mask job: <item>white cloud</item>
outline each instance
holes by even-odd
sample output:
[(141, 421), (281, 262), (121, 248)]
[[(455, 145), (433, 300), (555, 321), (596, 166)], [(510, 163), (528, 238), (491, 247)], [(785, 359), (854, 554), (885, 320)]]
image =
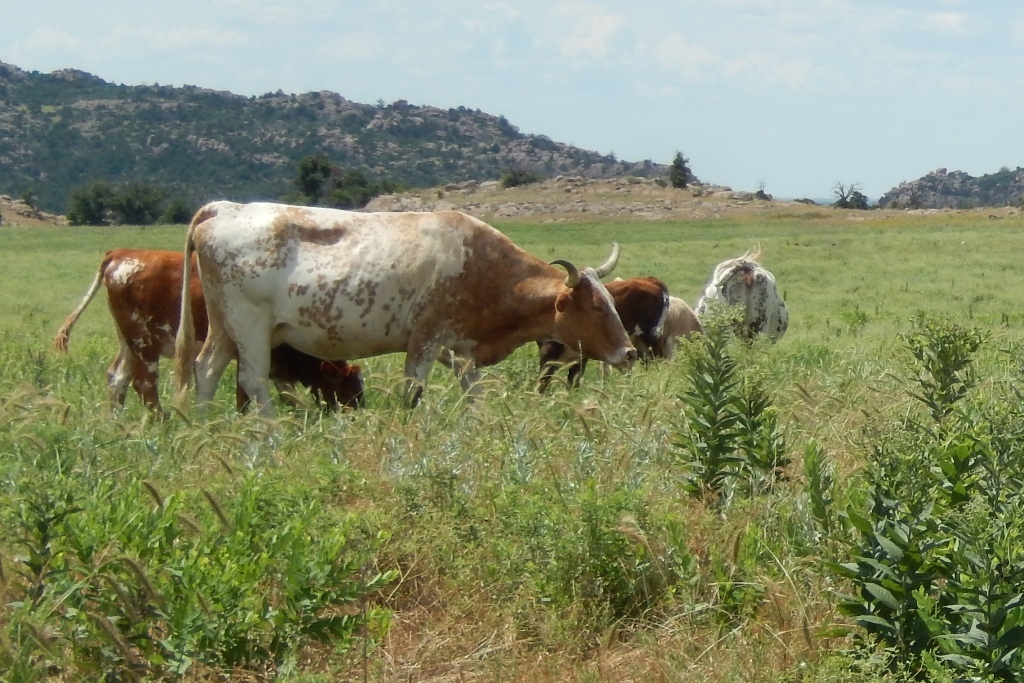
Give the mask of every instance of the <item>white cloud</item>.
[(611, 43), (626, 23), (625, 18), (618, 14), (605, 10), (596, 4), (584, 2), (560, 2), (553, 7), (553, 12), (556, 16), (566, 19), (569, 24), (558, 42), (561, 53), (569, 58), (597, 59), (605, 56), (611, 51)]
[(959, 32), (963, 29), (966, 18), (964, 14), (957, 12), (940, 12), (927, 15), (924, 19), (924, 24), (927, 29), (935, 31), (951, 33)]
[(722, 60), (711, 50), (702, 46), (693, 44), (680, 34), (672, 34), (658, 41), (653, 47), (652, 52), (659, 65), (663, 68), (681, 74), (684, 79), (690, 81), (697, 81), (710, 78), (717, 69)]
[(54, 50), (75, 49), (82, 46), (82, 41), (68, 33), (50, 28), (41, 28), (34, 31), (24, 40), (19, 43), (22, 49), (43, 53)]
[(215, 0), (215, 4), (225, 8), (235, 16), (244, 17), (246, 22), (267, 25), (290, 23), (303, 23), (321, 21), (337, 4), (335, 0), (290, 0), (286, 2), (281, 0)]
[(212, 45), (222, 48), (245, 43), (246, 39), (243, 34), (222, 28), (198, 27), (179, 27), (164, 29), (158, 29), (124, 25), (116, 25), (106, 37), (101, 38), (101, 42), (113, 47), (144, 51), (160, 50), (181, 51), (195, 46)]
[(502, 14), (508, 18), (514, 19), (518, 17), (520, 13), (516, 7), (510, 3), (506, 2), (491, 2), (483, 5), (483, 9), (493, 12)]
[(369, 32), (359, 32), (342, 35), (333, 40), (329, 44), (319, 47), (316, 51), (322, 56), (337, 61), (355, 61), (371, 59), (384, 53), (385, 42), (379, 35)]
[(752, 81), (765, 85), (780, 85), (794, 89), (798, 89), (807, 84), (813, 70), (813, 61), (809, 58), (787, 58), (773, 53), (751, 52), (737, 59), (728, 61), (724, 66), (723, 73), (729, 77), (747, 77)]

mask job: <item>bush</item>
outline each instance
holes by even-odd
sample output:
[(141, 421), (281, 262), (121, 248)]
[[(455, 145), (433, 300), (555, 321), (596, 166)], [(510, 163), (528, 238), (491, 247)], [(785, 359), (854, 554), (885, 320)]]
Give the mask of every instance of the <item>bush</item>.
[(500, 182), (503, 188), (509, 188), (522, 186), (542, 181), (543, 177), (530, 171), (519, 169), (511, 169), (500, 177)]
[(731, 317), (723, 316), (708, 322), (690, 369), (690, 388), (681, 398), (689, 409), (684, 414), (684, 424), (675, 441), (691, 473), (686, 489), (693, 495), (710, 498), (721, 504), (728, 503), (739, 482), (752, 492), (771, 488), (789, 463), (783, 436), (778, 426), (776, 411), (768, 394), (758, 382), (740, 376), (737, 359), (729, 352)]
[(166, 224), (189, 224), (197, 209), (191, 204), (181, 197), (172, 198), (160, 217), (160, 222)]
[[(396, 577), (393, 572), (365, 573), (379, 538), (360, 533), (354, 515), (324, 525), (319, 502), (306, 491), (289, 489), (255, 473), (241, 481), (236, 493), (202, 491), (202, 498), (190, 500), (181, 492), (165, 496), (148, 483), (115, 484), (113, 479), (85, 482), (60, 476), (25, 494), (14, 531), (25, 553), (16, 587), (23, 593), (9, 615), (22, 669), (31, 670), (33, 661), (60, 666), (65, 651), (79, 671), (105, 672), (110, 680), (180, 676), (197, 667), (262, 669), (281, 667), (306, 640), (330, 641), (339, 647), (352, 640), (365, 621), (349, 608)], [(371, 610), (369, 617), (381, 623), (381, 614)]]
[(85, 225), (100, 226), (109, 224), (109, 214), (114, 196), (114, 191), (110, 184), (104, 181), (95, 181), (72, 192), (67, 218), (71, 225)]
[(113, 197), (110, 202), (109, 211), (113, 223), (121, 225), (150, 225), (156, 223), (161, 214), (161, 206), (167, 195), (166, 191), (152, 186), (137, 182), (129, 182), (117, 193)]
[(344, 209), (353, 209), (362, 208), (375, 196), (397, 191), (398, 186), (387, 179), (372, 183), (361, 171), (346, 171), (339, 167), (331, 164), (324, 155), (316, 155), (304, 158), (298, 163), (297, 173), (294, 183), (298, 189), (300, 195), (293, 200), (306, 205), (319, 205)]
[(184, 200), (176, 199), (165, 209), (163, 205), (169, 193), (160, 188), (137, 182), (130, 182), (118, 189), (104, 181), (95, 181), (73, 191), (67, 216), (71, 225), (150, 225), (162, 220), (169, 223), (188, 223), (192, 214)]
[(1024, 449), (1024, 412), (1018, 390), (984, 403), (970, 401), (973, 357), (983, 340), (979, 332), (941, 321), (917, 320), (916, 330), (905, 338), (914, 360), (911, 373), (922, 390), (913, 396), (927, 408), (927, 417), (911, 416), (878, 430), (872, 439), (865, 476), (866, 506), (850, 506), (844, 515), (853, 533), (836, 535), (845, 546), (851, 560), (830, 565), (835, 573), (848, 580), (856, 592), (841, 598), (840, 606), (867, 634), (894, 651), (894, 666), (930, 670), (939, 676), (951, 672), (970, 680), (1016, 680), (1024, 666), (1024, 595), (1019, 591), (1024, 569), (1024, 464), (1018, 454)]

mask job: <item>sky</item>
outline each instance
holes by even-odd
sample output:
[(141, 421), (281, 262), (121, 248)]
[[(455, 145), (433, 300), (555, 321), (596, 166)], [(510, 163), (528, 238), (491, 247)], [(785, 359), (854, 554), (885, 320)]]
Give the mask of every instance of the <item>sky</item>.
[(33, 72), (77, 68), (114, 83), (200, 86), (250, 96), (281, 90), (289, 94), (328, 90), (360, 103), (403, 101), (445, 108), (462, 106), (505, 117), (522, 131), (632, 161), (670, 162), (681, 151), (701, 181), (790, 198), (829, 198), (837, 182), (856, 183), (870, 199), (940, 167), (981, 175), (1024, 164), (1024, 3), (1019, 0), (451, 0), (177, 0), (157, 3), (144, 0), (0, 0), (3, 24), (0, 60)]

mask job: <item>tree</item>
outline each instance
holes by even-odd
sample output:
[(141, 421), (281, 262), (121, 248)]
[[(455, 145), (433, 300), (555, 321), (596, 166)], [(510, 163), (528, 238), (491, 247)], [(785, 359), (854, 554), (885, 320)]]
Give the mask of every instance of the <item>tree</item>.
[(376, 193), (362, 172), (358, 171), (344, 171), (334, 166), (330, 179), (330, 189), (325, 198), (324, 203), (335, 208), (349, 209), (360, 208), (366, 205)]
[(109, 221), (108, 216), (114, 192), (109, 183), (99, 180), (72, 191), (67, 216), (70, 225), (107, 225)]
[(506, 173), (501, 176), (500, 181), (503, 188), (508, 188), (522, 186), (541, 181), (542, 177), (526, 169), (513, 167)]
[(834, 184), (833, 191), (833, 195), (837, 198), (833, 205), (837, 208), (865, 210), (869, 208), (868, 199), (860, 190), (860, 183), (855, 182), (848, 185), (838, 181)]
[(297, 173), (294, 182), (305, 202), (316, 205), (325, 193), (325, 186), (332, 173), (332, 167), (326, 156), (319, 154), (305, 157), (298, 162)]
[(110, 201), (110, 212), (112, 220), (115, 224), (126, 225), (149, 225), (155, 223), (161, 214), (161, 206), (167, 195), (166, 191), (156, 187), (135, 181), (126, 184)]
[(196, 210), (191, 204), (181, 197), (174, 197), (170, 201), (160, 217), (160, 222), (164, 224), (183, 224), (187, 225), (190, 221)]
[(669, 182), (672, 187), (677, 188), (683, 188), (687, 187), (691, 173), (688, 165), (689, 161), (681, 152), (677, 152), (669, 170)]
[(330, 163), (326, 156), (321, 154), (305, 157), (299, 162), (294, 183), (299, 191), (299, 196), (287, 195), (284, 201), (293, 201), (313, 205), (321, 205), (335, 208), (350, 209), (363, 208), (373, 197), (386, 193), (394, 192), (398, 189), (395, 183), (387, 180), (372, 182), (360, 171), (356, 170), (347, 171)]

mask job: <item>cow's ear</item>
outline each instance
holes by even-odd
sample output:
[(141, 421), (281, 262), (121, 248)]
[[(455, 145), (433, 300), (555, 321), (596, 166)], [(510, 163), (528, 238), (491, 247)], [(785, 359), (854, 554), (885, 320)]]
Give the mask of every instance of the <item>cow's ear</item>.
[(555, 306), (557, 313), (563, 313), (568, 308), (570, 301), (570, 294), (572, 290), (567, 291), (569, 292), (564, 292), (558, 295), (555, 302)]

